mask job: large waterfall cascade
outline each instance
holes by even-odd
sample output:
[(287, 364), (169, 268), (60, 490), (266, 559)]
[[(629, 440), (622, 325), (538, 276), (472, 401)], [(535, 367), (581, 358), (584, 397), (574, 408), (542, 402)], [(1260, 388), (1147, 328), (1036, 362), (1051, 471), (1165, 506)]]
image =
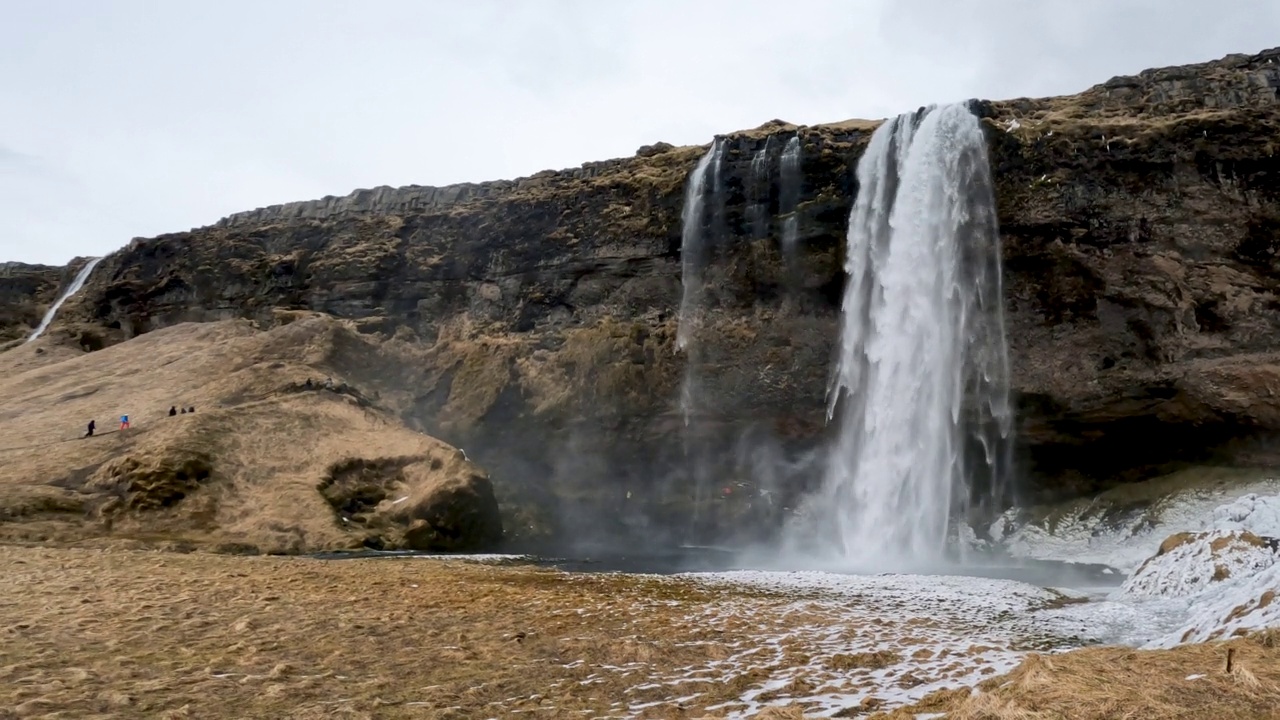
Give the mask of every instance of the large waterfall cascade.
[(830, 452), (823, 487), (811, 508), (832, 554), (854, 565), (943, 561), (951, 519), (970, 510), (970, 502), (999, 492), (1008, 468), (1008, 449), (1012, 426), (1002, 302), (998, 230), (985, 142), (978, 121), (964, 105), (947, 105), (889, 120), (876, 130), (857, 168), (859, 189), (848, 228), (846, 268), (848, 281), (843, 301), (839, 354), (829, 394), (829, 417), (840, 424), (838, 438)]
[(45, 314), (40, 323), (28, 338), (27, 342), (33, 341), (40, 337), (52, 323), (58, 311), (64, 303), (81, 289), (95, 268), (103, 258), (97, 257), (89, 260), (77, 274), (73, 280), (58, 297)]
[[(829, 395), (829, 418), (839, 431), (828, 451), (822, 485), (799, 522), (817, 534), (818, 547), (850, 566), (940, 561), (944, 558), (953, 521), (1000, 494), (1008, 469), (1012, 424), (1003, 315), (998, 230), (985, 142), (978, 120), (965, 105), (947, 105), (893, 118), (876, 130), (857, 167), (858, 192), (849, 221), (841, 334)], [(701, 334), (706, 307), (704, 275), (726, 211), (726, 141), (714, 141), (688, 178), (682, 217), (682, 294), (675, 347), (687, 356), (680, 402), (696, 500), (708, 494), (715, 469), (697, 449), (694, 423), (706, 400), (701, 393)], [(750, 177), (744, 180), (747, 232), (766, 233), (773, 206), (781, 219), (779, 244), (790, 265), (797, 247), (799, 203), (803, 184), (800, 138), (796, 134), (780, 144), (768, 138), (751, 158)]]

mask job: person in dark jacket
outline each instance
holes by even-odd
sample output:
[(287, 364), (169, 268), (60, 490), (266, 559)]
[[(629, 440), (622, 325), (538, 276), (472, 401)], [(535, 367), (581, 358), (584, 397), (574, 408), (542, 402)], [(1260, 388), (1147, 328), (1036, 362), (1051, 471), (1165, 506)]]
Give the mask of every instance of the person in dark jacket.
[(87, 431), (84, 437), (91, 437), (94, 435), (96, 424), (94, 420), (90, 420), (87, 426)]
[(170, 411), (169, 409), (168, 415), (171, 417), (175, 416), (179, 413), (177, 411), (176, 406), (171, 406)]

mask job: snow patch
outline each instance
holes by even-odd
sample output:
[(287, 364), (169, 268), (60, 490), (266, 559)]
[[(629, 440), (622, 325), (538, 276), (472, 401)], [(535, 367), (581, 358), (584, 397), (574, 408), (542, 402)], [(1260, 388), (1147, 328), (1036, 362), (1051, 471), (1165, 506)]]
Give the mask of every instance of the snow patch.
[(725, 659), (688, 669), (683, 682), (698, 678), (723, 683), (748, 672), (766, 670), (769, 675), (733, 701), (707, 708), (731, 718), (751, 717), (767, 708), (803, 702), (814, 716), (829, 717), (868, 702), (883, 710), (913, 702), (938, 689), (972, 685), (1013, 669), (1028, 650), (1053, 651), (1076, 645), (1080, 637), (1064, 637), (1054, 628), (1067, 626), (1045, 610), (1063, 597), (1061, 593), (1016, 581), (963, 576), (883, 575), (852, 575), (813, 571), (786, 572), (736, 571), (679, 576), (708, 586), (763, 591), (771, 601), (788, 603), (768, 613), (760, 613), (749, 601), (722, 603), (690, 619), (698, 628), (714, 627), (747, 619), (746, 629), (736, 629), (724, 646), (731, 654)]
[(1277, 562), (1277, 554), (1271, 546), (1251, 532), (1216, 532), (1172, 536), (1166, 544), (1175, 543), (1169, 550), (1149, 559), (1124, 584), (1118, 592), (1119, 596), (1133, 599), (1157, 597), (1173, 598), (1194, 596), (1211, 590), (1212, 585), (1228, 579), (1253, 575), (1266, 569)]
[(1220, 586), (1193, 598), (1188, 607), (1189, 621), (1180, 628), (1148, 644), (1147, 647), (1165, 648), (1184, 643), (1202, 642), (1227, 638), (1242, 634), (1280, 626), (1280, 564), (1274, 564), (1260, 573), (1223, 582)]
[(1234, 530), (1249, 531), (1261, 536), (1280, 537), (1280, 496), (1249, 493), (1215, 509), (1212, 518), (1212, 528), (1220, 530)]
[(1019, 524), (1017, 511), (1010, 511), (992, 524), (989, 532), (1011, 556), (1024, 558), (1107, 565), (1131, 573), (1157, 552), (1161, 543), (1174, 533), (1222, 530), (1248, 530), (1260, 535), (1280, 536), (1280, 481), (1266, 480), (1243, 485), (1181, 491), (1137, 509), (1118, 508), (1102, 500), (1070, 506), (1040, 522)]

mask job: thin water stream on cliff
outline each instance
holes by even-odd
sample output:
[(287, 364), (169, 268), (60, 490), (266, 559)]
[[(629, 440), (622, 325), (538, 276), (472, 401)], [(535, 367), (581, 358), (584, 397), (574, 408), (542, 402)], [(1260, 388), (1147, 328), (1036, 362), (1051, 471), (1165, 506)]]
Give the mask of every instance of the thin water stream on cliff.
[(753, 239), (766, 238), (768, 234), (770, 215), (770, 199), (772, 184), (772, 170), (774, 138), (771, 134), (766, 139), (764, 146), (752, 156), (751, 173), (747, 190), (749, 195), (748, 215)]
[(47, 329), (55, 318), (58, 311), (64, 303), (81, 289), (103, 257), (97, 257), (89, 260), (77, 274), (73, 280), (51, 306), (45, 314), (41, 322), (28, 338), (26, 342), (32, 342), (41, 336)]
[(780, 210), (785, 216), (781, 243), (784, 256), (789, 266), (794, 264), (799, 228), (799, 219), (797, 215), (803, 180), (801, 172), (801, 145), (798, 133), (789, 139), (785, 145), (780, 159)]

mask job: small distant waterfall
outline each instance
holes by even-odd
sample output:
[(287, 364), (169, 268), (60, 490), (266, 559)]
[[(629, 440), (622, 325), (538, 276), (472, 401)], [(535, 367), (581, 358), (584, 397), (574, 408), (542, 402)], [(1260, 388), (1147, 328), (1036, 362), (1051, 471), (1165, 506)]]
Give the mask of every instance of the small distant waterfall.
[(782, 245), (784, 255), (790, 263), (795, 254), (799, 225), (797, 213), (803, 180), (801, 169), (801, 145), (798, 133), (789, 139), (785, 145), (780, 159), (780, 212), (784, 214)]
[(33, 341), (42, 335), (50, 325), (64, 302), (80, 290), (103, 257), (91, 258), (78, 273), (73, 280), (47, 311), (39, 325), (29, 337), (26, 342)]
[(823, 542), (839, 556), (855, 564), (928, 562), (942, 559), (952, 517), (1000, 491), (1009, 466), (1008, 449), (1013, 427), (1008, 391), (1009, 372), (1003, 319), (999, 239), (986, 146), (979, 122), (964, 105), (948, 105), (890, 119), (875, 131), (857, 169), (859, 190), (849, 221), (846, 266), (848, 281), (844, 297), (838, 362), (829, 393), (829, 417), (839, 422), (839, 437), (829, 456), (822, 489), (812, 507)]
[(769, 235), (770, 208), (769, 204), (772, 186), (772, 170), (774, 138), (771, 134), (766, 139), (764, 146), (753, 156), (751, 164), (751, 174), (748, 187), (749, 202), (748, 213), (753, 238), (763, 238)]

